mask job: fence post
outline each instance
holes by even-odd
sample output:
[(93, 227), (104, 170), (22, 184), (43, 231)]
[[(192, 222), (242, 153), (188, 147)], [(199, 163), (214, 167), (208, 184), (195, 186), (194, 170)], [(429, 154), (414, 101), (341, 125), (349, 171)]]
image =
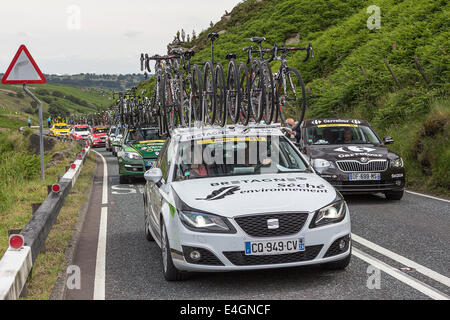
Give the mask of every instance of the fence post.
[(416, 56), (413, 57), (413, 58), (415, 62), (416, 66), (421, 74), (423, 78), (427, 85), (430, 83), (430, 82), (426, 76), (426, 75)]
[(360, 68), (365, 79), (367, 79), (367, 74), (363, 66), (360, 66)]
[(385, 57), (384, 62), (386, 66), (390, 72), (394, 80), (398, 86), (399, 87), (401, 88), (401, 86), (395, 74), (389, 64), (386, 58)]

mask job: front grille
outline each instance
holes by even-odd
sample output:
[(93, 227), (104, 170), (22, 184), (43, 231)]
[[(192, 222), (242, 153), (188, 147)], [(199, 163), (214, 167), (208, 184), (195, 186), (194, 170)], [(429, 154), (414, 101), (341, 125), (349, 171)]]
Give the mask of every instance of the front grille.
[[(350, 242), (350, 236), (348, 235), (345, 236), (340, 238), (334, 241), (327, 251), (324, 256), (324, 258), (334, 256), (345, 252), (348, 250)], [(341, 249), (339, 248), (339, 244), (341, 240), (345, 240), (346, 243), (343, 249)]]
[(354, 160), (341, 160), (343, 161), (338, 161), (336, 162), (339, 169), (344, 172), (382, 172), (386, 170), (388, 165), (388, 161), (386, 160), (370, 160), (370, 161), (366, 163), (362, 163), (358, 161)]
[[(191, 247), (187, 246), (182, 246), (183, 250), (183, 253), (185, 258), (188, 263), (206, 265), (223, 265), (223, 263), (212, 253), (208, 250), (207, 249)], [(190, 253), (195, 250), (199, 252), (200, 252), (201, 256), (199, 260), (194, 260), (190, 257)]]
[[(308, 217), (308, 213), (300, 212), (293, 213), (280, 213), (274, 214), (254, 215), (234, 218), (235, 220), (242, 229), (249, 235), (255, 237), (260, 237), (281, 236), (295, 234), (301, 230)], [(270, 219), (278, 219), (279, 223), (279, 228), (275, 229), (269, 229), (267, 221)]]
[(222, 252), (228, 260), (229, 259), (232, 264), (240, 266), (255, 265), (264, 265), (277, 264), (298, 262), (307, 261), (315, 259), (321, 250), (324, 245), (316, 245), (312, 246), (306, 246), (305, 251), (301, 251), (294, 253), (274, 255), (245, 255), (245, 251), (240, 251)]

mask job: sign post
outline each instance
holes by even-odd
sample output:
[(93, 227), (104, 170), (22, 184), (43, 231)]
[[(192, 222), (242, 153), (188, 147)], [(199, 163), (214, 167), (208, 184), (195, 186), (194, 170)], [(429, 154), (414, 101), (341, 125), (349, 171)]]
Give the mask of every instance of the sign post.
[(40, 153), (41, 175), (41, 179), (45, 180), (44, 169), (44, 157), (43, 134), (42, 104), (40, 100), (36, 98), (30, 90), (26, 86), (26, 84), (39, 84), (46, 83), (46, 79), (35, 62), (25, 45), (21, 45), (4, 75), (2, 79), (2, 84), (22, 84), (25, 92), (35, 101), (36, 101), (39, 107), (39, 116), (40, 138)]

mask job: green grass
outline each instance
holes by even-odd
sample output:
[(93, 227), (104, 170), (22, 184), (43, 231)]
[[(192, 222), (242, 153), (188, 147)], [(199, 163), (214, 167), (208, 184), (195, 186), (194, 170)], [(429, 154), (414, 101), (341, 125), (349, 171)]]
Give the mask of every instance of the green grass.
[(65, 202), (59, 214), (56, 222), (53, 226), (46, 241), (46, 251), (39, 254), (33, 266), (33, 275), (31, 281), (27, 283), (28, 291), (28, 295), (27, 299), (34, 300), (49, 300), (55, 283), (60, 273), (64, 271), (64, 267), (66, 264), (65, 251), (72, 236), (73, 231), (78, 220), (79, 213), (83, 205), (87, 199), (87, 192), (91, 184), (93, 171), (95, 167), (95, 156), (92, 152), (88, 157), (77, 180), (75, 185)]
[(23, 228), (31, 217), (31, 203), (40, 203), (47, 197), (47, 185), (54, 184), (57, 180), (58, 174), (64, 174), (65, 168), (71, 162), (72, 156), (82, 148), (77, 144), (71, 144), (58, 142), (51, 151), (47, 151), (44, 158), (46, 165), (54, 152), (60, 151), (66, 149), (70, 151), (70, 155), (56, 164), (45, 170), (45, 180), (40, 180), (40, 162), (39, 155), (30, 154), (27, 149), (29, 143), (26, 135), (19, 134), (15, 131), (8, 131), (0, 134), (0, 253), (2, 256), (8, 245), (8, 229), (19, 229)]

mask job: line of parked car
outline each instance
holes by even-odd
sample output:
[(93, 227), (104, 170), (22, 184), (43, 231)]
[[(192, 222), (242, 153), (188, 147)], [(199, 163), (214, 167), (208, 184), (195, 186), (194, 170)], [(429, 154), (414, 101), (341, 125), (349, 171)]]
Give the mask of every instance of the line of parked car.
[(156, 242), (161, 249), (164, 276), (168, 280), (181, 280), (191, 271), (224, 271), (275, 268), (315, 264), (331, 269), (345, 269), (349, 263), (351, 255), (351, 234), (350, 213), (343, 195), (350, 193), (384, 193), (387, 199), (398, 200), (402, 198), (405, 184), (405, 172), (401, 157), (386, 147), (394, 141), (391, 137), (380, 138), (366, 121), (355, 119), (316, 119), (303, 121), (299, 133), (299, 141), (292, 142), (279, 125), (228, 125), (224, 127), (176, 128), (169, 137), (161, 137), (156, 127), (133, 128), (116, 126), (110, 127), (105, 143), (107, 150), (117, 156), (121, 183), (128, 183), (130, 178), (142, 176), (147, 180), (144, 190), (145, 231), (147, 240)]

